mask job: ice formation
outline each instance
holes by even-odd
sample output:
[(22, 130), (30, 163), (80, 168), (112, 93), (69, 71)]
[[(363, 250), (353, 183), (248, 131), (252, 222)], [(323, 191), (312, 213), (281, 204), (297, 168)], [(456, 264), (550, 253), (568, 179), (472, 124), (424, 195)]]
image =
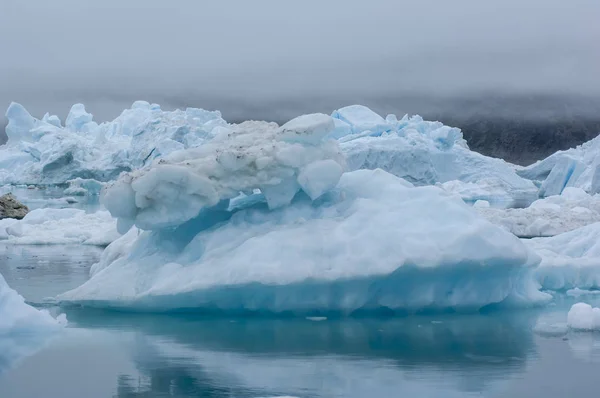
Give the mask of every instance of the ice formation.
[(22, 296), (8, 286), (2, 275), (0, 273), (0, 339), (10, 334), (25, 333), (36, 333), (57, 328), (62, 323), (66, 320), (62, 317), (58, 320), (54, 318), (48, 313), (44, 311), (40, 311), (26, 304)]
[(68, 187), (64, 192), (65, 195), (81, 196), (92, 195), (99, 195), (104, 185), (104, 183), (98, 181), (93, 179), (89, 179), (75, 178), (75, 179), (67, 181)]
[(280, 127), (273, 123), (259, 122), (245, 122), (230, 130), (225, 130), (210, 141), (199, 147), (177, 152), (163, 158), (154, 167), (142, 169), (125, 175), (117, 181), (108, 185), (101, 198), (102, 202), (114, 217), (118, 218), (120, 232), (125, 233), (133, 224), (142, 229), (151, 230), (176, 226), (195, 218), (202, 209), (214, 207), (220, 203), (236, 197), (241, 193), (252, 194), (254, 189), (260, 189), (271, 209), (288, 205), (299, 190), (303, 191), (314, 200), (336, 185), (345, 167), (344, 160), (335, 141), (323, 139), (335, 127), (331, 117), (323, 114), (301, 116)]
[[(190, 108), (184, 111), (165, 112), (157, 105), (138, 101), (113, 121), (98, 125), (81, 104), (74, 105), (63, 127), (57, 117), (47, 115), (40, 120), (33, 118), (21, 105), (12, 103), (7, 112), (9, 142), (0, 149), (0, 183), (23, 184), (62, 184), (72, 180), (68, 194), (77, 195), (95, 192), (82, 184), (82, 180), (113, 181), (122, 171), (132, 171), (150, 165), (152, 161), (179, 150), (202, 146), (217, 136), (223, 136), (250, 126), (229, 125), (221, 117), (220, 113)], [(437, 122), (428, 122), (417, 116), (398, 119), (393, 115), (383, 118), (364, 106), (354, 105), (332, 112), (332, 123), (327, 130), (326, 138), (339, 140), (351, 170), (381, 168), (418, 185), (429, 185), (457, 180), (464, 186), (454, 185), (465, 200), (486, 200), (496, 206), (525, 206), (537, 198), (537, 187), (530, 181), (516, 175), (513, 167), (502, 160), (490, 158), (470, 151), (459, 129), (449, 127)]]
[(549, 238), (538, 238), (523, 240), (525, 244), (535, 251), (542, 259), (540, 266), (535, 270), (536, 278), (544, 289), (555, 290), (565, 290), (577, 288), (586, 290), (593, 289), (600, 289), (600, 223), (596, 223)]
[(107, 211), (100, 211), (93, 213), (87, 213), (83, 210), (70, 208), (60, 209), (45, 208), (33, 210), (21, 220), (8, 219), (0, 220), (0, 242), (23, 245), (30, 244), (78, 244), (106, 246), (121, 236), (116, 229), (116, 222)]
[(590, 195), (579, 188), (565, 188), (561, 194), (537, 200), (526, 208), (506, 209), (481, 206), (474, 206), (483, 217), (520, 237), (544, 237), (553, 236), (579, 228), (600, 221), (600, 195)]
[(573, 305), (568, 313), (568, 325), (571, 329), (583, 331), (587, 331), (600, 330), (600, 308), (594, 308), (588, 304), (581, 302)]
[(567, 187), (574, 187), (581, 188), (590, 194), (600, 193), (600, 158), (598, 155), (600, 152), (600, 137), (597, 137), (575, 148), (563, 151), (559, 151), (551, 155), (547, 158), (537, 162), (530, 166), (521, 169), (517, 171), (520, 176), (532, 180), (541, 182), (540, 192), (540, 196), (545, 196), (558, 195)]
[[(333, 113), (333, 117), (338, 119), (335, 136), (339, 138), (340, 144), (351, 170), (380, 168), (418, 185), (431, 185), (453, 181), (459, 181), (445, 187), (461, 195), (466, 201), (485, 200), (495, 205), (504, 207), (525, 206), (537, 199), (538, 189), (532, 182), (520, 177), (516, 174), (513, 166), (500, 159), (491, 158), (469, 150), (460, 130), (446, 126), (441, 123), (424, 121), (420, 116), (404, 117), (399, 121), (393, 114), (384, 119), (366, 107), (356, 105), (340, 109)], [(341, 127), (342, 123), (348, 124), (346, 128)]]
[[(143, 310), (164, 310), (185, 309), (238, 312), (246, 311), (307, 313), (368, 311), (385, 309), (391, 311), (454, 310), (476, 310), (491, 304), (531, 304), (547, 299), (529, 275), (539, 259), (514, 236), (487, 222), (460, 200), (435, 187), (413, 187), (405, 181), (381, 170), (360, 170), (343, 174), (336, 186), (314, 200), (304, 193), (297, 194), (290, 205), (269, 209), (268, 199), (239, 201), (235, 207), (220, 203), (202, 208), (193, 219), (182, 218), (177, 207), (165, 208), (155, 223), (137, 223), (148, 229), (138, 237), (127, 235), (109, 246), (113, 262), (95, 268), (91, 279), (83, 285), (58, 297), (62, 302)], [(326, 172), (313, 175), (315, 184), (321, 177), (329, 178)], [(164, 220), (182, 220), (175, 227)], [(130, 184), (130, 176), (124, 176), (122, 184)], [(117, 253), (120, 245), (126, 253)]]
[(47, 312), (38, 310), (26, 304), (22, 296), (8, 286), (2, 275), (0, 273), (0, 373), (21, 357), (29, 354), (50, 336), (59, 330), (66, 322), (64, 315), (56, 319)]
[(12, 103), (5, 114), (9, 122), (6, 128), (8, 143), (0, 148), (0, 184), (60, 184), (78, 178), (108, 181), (115, 179), (121, 172), (139, 168), (157, 158), (177, 150), (196, 146), (211, 138), (212, 134), (228, 124), (221, 118), (220, 113), (191, 108), (170, 112), (162, 111), (158, 105), (138, 100), (113, 121), (97, 125), (81, 103), (74, 105), (69, 113), (64, 128), (57, 117), (45, 115), (41, 120), (33, 118), (20, 104)]

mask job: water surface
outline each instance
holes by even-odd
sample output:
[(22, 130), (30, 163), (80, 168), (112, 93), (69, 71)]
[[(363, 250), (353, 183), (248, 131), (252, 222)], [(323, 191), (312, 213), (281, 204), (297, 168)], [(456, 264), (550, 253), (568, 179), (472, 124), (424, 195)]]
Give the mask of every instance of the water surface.
[[(598, 390), (597, 375), (600, 371), (600, 338), (599, 334), (566, 332), (566, 312), (574, 300), (559, 296), (552, 305), (543, 309), (499, 312), (489, 314), (417, 316), (403, 318), (331, 319), (210, 318), (197, 315), (167, 315), (135, 314), (75, 308), (66, 309), (69, 325), (67, 330), (33, 354), (0, 371), (0, 397), (22, 398), (38, 397), (268, 397), (285, 395), (303, 397), (538, 397), (595, 396)], [(0, 246), (0, 270), (9, 284), (36, 305), (49, 306), (43, 299), (74, 287), (86, 280), (89, 268), (98, 258), (101, 249), (78, 246), (46, 246), (34, 247)]]

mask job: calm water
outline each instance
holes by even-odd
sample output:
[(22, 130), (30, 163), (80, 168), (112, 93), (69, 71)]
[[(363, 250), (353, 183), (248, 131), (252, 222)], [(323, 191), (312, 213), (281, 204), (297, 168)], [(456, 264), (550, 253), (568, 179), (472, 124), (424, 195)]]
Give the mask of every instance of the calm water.
[[(555, 305), (544, 309), (479, 315), (424, 316), (395, 319), (312, 320), (304, 319), (211, 319), (194, 316), (143, 315), (74, 309), (67, 310), (69, 328), (33, 354), (0, 371), (0, 398), (47, 397), (269, 397), (286, 395), (300, 397), (536, 397), (596, 396), (600, 385), (600, 335), (589, 333), (536, 333), (563, 328), (571, 301), (558, 298)], [(0, 271), (9, 283), (32, 303), (39, 305), (44, 299), (78, 285), (86, 279), (89, 267), (99, 257), (100, 249), (75, 246), (15, 247), (0, 245)]]

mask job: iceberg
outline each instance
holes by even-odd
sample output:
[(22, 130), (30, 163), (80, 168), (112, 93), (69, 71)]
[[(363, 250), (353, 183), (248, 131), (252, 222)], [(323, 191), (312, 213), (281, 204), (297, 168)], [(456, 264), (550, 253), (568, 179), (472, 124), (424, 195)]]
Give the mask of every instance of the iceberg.
[(522, 241), (543, 259), (535, 272), (535, 276), (543, 289), (564, 291), (577, 288), (585, 290), (600, 290), (600, 223), (594, 223), (553, 237), (528, 239)]
[[(336, 133), (350, 170), (380, 168), (417, 185), (433, 185), (455, 181), (454, 186), (446, 185), (446, 189), (451, 189), (466, 201), (485, 200), (496, 206), (505, 207), (525, 207), (538, 198), (538, 189), (533, 182), (517, 175), (514, 166), (502, 160), (488, 157), (470, 150), (459, 129), (446, 126), (441, 123), (424, 121), (420, 116), (404, 116), (400, 121), (393, 115), (389, 115), (385, 120), (366, 107), (356, 105), (333, 112), (333, 117), (349, 125), (348, 129), (337, 128)], [(347, 135), (340, 135), (343, 130)]]
[(27, 245), (62, 244), (79, 244), (101, 246), (106, 246), (121, 236), (116, 229), (116, 222), (108, 211), (100, 211), (93, 213), (87, 213), (83, 210), (71, 208), (58, 209), (50, 208), (34, 209), (21, 220), (9, 219), (0, 220), (0, 241), (6, 244)]
[(40, 311), (26, 304), (23, 297), (9, 287), (0, 273), (0, 374), (20, 358), (33, 352), (52, 335), (61, 329), (66, 322), (64, 314), (55, 319), (47, 311)]
[(597, 137), (579, 146), (563, 151), (559, 151), (546, 158), (526, 167), (517, 170), (517, 174), (523, 177), (541, 183), (540, 196), (548, 196), (560, 194), (565, 188), (570, 187), (580, 188), (591, 194), (600, 193), (600, 173), (599, 169), (600, 137)]
[[(149, 167), (153, 161), (182, 150), (204, 146), (218, 136), (222, 137), (250, 126), (247, 121), (244, 126), (226, 123), (219, 112), (192, 108), (170, 112), (162, 111), (158, 105), (138, 100), (113, 121), (97, 124), (81, 103), (72, 107), (63, 127), (59, 118), (47, 114), (40, 120), (33, 118), (20, 104), (12, 103), (6, 113), (9, 123), (7, 127), (8, 143), (0, 148), (0, 184), (69, 184), (69, 195), (95, 194), (97, 186), (90, 185), (93, 179), (101, 183), (116, 180), (120, 173)], [(462, 186), (453, 186), (465, 201), (487, 200), (495, 207), (523, 207), (538, 198), (538, 189), (533, 182), (518, 176), (513, 165), (470, 151), (459, 129), (446, 126), (441, 123), (424, 121), (420, 116), (405, 117), (400, 120), (389, 114), (385, 119), (368, 108), (360, 105), (353, 105), (334, 111), (325, 138), (339, 141), (350, 170), (381, 168), (416, 185), (429, 185), (459, 181)], [(303, 123), (301, 116), (296, 122)]]
[(569, 187), (564, 189), (560, 195), (556, 195), (537, 200), (526, 208), (506, 209), (478, 206), (474, 206), (483, 217), (509, 231), (519, 237), (527, 238), (534, 237), (548, 237), (571, 231), (593, 223), (600, 222), (600, 195), (590, 195), (580, 188)]
[(64, 195), (80, 196), (95, 195), (99, 195), (104, 185), (104, 183), (98, 181), (93, 179), (89, 179), (75, 178), (75, 179), (67, 181), (68, 187), (64, 192)]
[(200, 311), (234, 313), (288, 313), (316, 316), (381, 311), (396, 313), (431, 311), (475, 311), (494, 305), (532, 305), (547, 301), (550, 296), (541, 292), (531, 273), (541, 260), (516, 237), (485, 220), (462, 200), (435, 186), (420, 187), (380, 169), (345, 172), (345, 163), (337, 142), (327, 137), (338, 128), (330, 116), (319, 114), (302, 116), (281, 126), (262, 122), (245, 122), (196, 148), (174, 152), (153, 163), (150, 167), (127, 173), (105, 187), (100, 200), (118, 221), (119, 231), (126, 234), (111, 244), (85, 284), (57, 297), (61, 304), (116, 308), (140, 311)]
[(573, 305), (568, 313), (568, 318), (567, 322), (569, 327), (574, 330), (587, 331), (600, 330), (600, 308), (594, 308), (589, 304), (580, 302)]
[(33, 118), (21, 104), (12, 103), (6, 111), (8, 143), (0, 148), (0, 184), (62, 184), (75, 179), (92, 179), (102, 182), (113, 180), (123, 171), (130, 171), (144, 166), (154, 159), (177, 150), (197, 146), (211, 138), (214, 130), (219, 131), (227, 126), (220, 113), (191, 108), (170, 112), (162, 111), (158, 105), (137, 101), (112, 122), (97, 124), (82, 104), (73, 105), (63, 128), (58, 117), (46, 115), (40, 120)]

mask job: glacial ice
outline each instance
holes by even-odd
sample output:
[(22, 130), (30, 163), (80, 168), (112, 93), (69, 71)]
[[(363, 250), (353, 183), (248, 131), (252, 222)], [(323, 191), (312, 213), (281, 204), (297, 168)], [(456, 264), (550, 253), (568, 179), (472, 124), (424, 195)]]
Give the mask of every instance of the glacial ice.
[[(0, 149), (0, 184), (64, 184), (70, 180), (93, 179), (102, 182), (115, 180), (121, 172), (149, 167), (152, 161), (181, 150), (201, 146), (218, 136), (222, 137), (249, 126), (229, 125), (222, 119), (220, 113), (191, 108), (170, 112), (162, 111), (158, 105), (138, 100), (113, 121), (97, 125), (82, 104), (74, 104), (63, 128), (58, 118), (47, 114), (40, 120), (33, 118), (21, 105), (13, 103), (7, 111), (9, 142)], [(486, 200), (496, 207), (525, 206), (537, 198), (537, 187), (530, 181), (516, 175), (513, 166), (499, 159), (490, 158), (470, 151), (459, 129), (449, 127), (437, 122), (428, 122), (417, 116), (398, 119), (392, 114), (384, 118), (364, 106), (352, 105), (333, 112), (331, 118), (326, 119), (326, 125), (321, 125), (322, 132), (309, 136), (339, 140), (351, 170), (381, 168), (418, 185), (430, 185), (457, 180), (466, 185), (460, 192), (466, 201)], [(72, 195), (85, 194), (83, 187), (68, 187)], [(312, 117), (298, 117), (295, 122), (300, 124)], [(291, 143), (295, 139), (290, 136), (287, 140)]]
[(600, 223), (594, 223), (553, 237), (528, 239), (522, 241), (543, 259), (535, 271), (535, 276), (543, 289), (554, 290), (567, 290), (577, 288), (587, 290), (595, 290), (600, 289)]
[[(413, 187), (403, 180), (381, 170), (360, 170), (342, 175), (336, 187), (315, 200), (303, 193), (297, 194), (290, 205), (270, 209), (267, 199), (244, 202), (232, 211), (222, 203), (202, 208), (193, 219), (182, 218), (177, 207), (163, 208), (160, 221), (141, 225), (149, 230), (137, 236), (130, 232), (109, 246), (111, 262), (107, 259), (93, 270), (91, 279), (80, 287), (59, 296), (60, 302), (96, 306), (158, 311), (190, 309), (202, 311), (296, 313), (312, 315), (330, 312), (348, 314), (357, 311), (375, 311), (379, 310), (416, 312), (424, 310), (476, 310), (492, 304), (517, 305), (537, 303), (548, 299), (529, 275), (540, 259), (515, 237), (481, 218), (467, 204), (435, 187)], [(165, 226), (164, 219), (181, 220), (179, 225)], [(130, 176), (123, 176), (124, 184), (130, 184)], [(225, 179), (233, 178), (225, 172)], [(230, 184), (226, 180), (218, 186)]]
[(78, 244), (106, 246), (121, 236), (116, 229), (116, 222), (108, 211), (100, 211), (93, 213), (87, 213), (83, 210), (71, 208), (57, 209), (46, 208), (33, 210), (21, 220), (5, 219), (0, 221), (0, 242), (11, 244), (24, 245), (65, 244)]
[(273, 123), (259, 122), (245, 122), (221, 133), (200, 147), (175, 152), (161, 159), (154, 167), (142, 169), (123, 175), (118, 181), (108, 184), (100, 199), (114, 217), (119, 219), (119, 231), (124, 234), (133, 224), (142, 229), (151, 230), (176, 226), (195, 218), (202, 209), (214, 207), (221, 202), (237, 197), (241, 193), (252, 193), (254, 189), (260, 189), (271, 209), (288, 205), (300, 189), (314, 199), (337, 184), (345, 166), (344, 160), (335, 141), (322, 139), (335, 127), (331, 117), (321, 114), (301, 116), (280, 127)]
[[(511, 208), (507, 209), (478, 206), (474, 206), (483, 217), (520, 237), (546, 237), (553, 236), (579, 228), (600, 221), (600, 195), (589, 195), (583, 189), (570, 187), (564, 189), (560, 195), (550, 196), (536, 201), (526, 208)], [(443, 184), (444, 189), (446, 184)]]
[(46, 115), (42, 120), (35, 119), (20, 104), (12, 103), (5, 114), (9, 122), (6, 128), (8, 143), (0, 148), (0, 184), (63, 184), (76, 178), (93, 179), (103, 182), (115, 179), (121, 172), (137, 169), (157, 158), (177, 150), (197, 146), (212, 137), (213, 130), (217, 131), (227, 125), (219, 113), (190, 108), (171, 112), (162, 111), (158, 105), (138, 101), (113, 121), (98, 125), (82, 104), (73, 105), (63, 128), (58, 117)]
[(574, 330), (587, 331), (600, 330), (600, 308), (594, 308), (590, 305), (586, 303), (581, 302), (573, 305), (568, 313), (568, 318), (567, 322), (569, 327)]
[(2, 275), (0, 273), (0, 340), (11, 334), (26, 333), (36, 333), (56, 329), (62, 322), (63, 324), (66, 318), (55, 319), (47, 311), (40, 311), (26, 304), (22, 296), (8, 286)]
[(89, 179), (75, 178), (75, 179), (67, 181), (68, 187), (64, 192), (64, 195), (82, 196), (91, 195), (99, 195), (101, 191), (105, 184), (93, 179)]
[[(352, 106), (335, 111), (332, 117), (340, 119), (351, 127), (347, 135), (339, 137), (340, 146), (347, 159), (350, 170), (380, 168), (417, 185), (434, 185), (438, 183), (447, 183), (446, 188), (458, 193), (466, 201), (485, 200), (497, 206), (505, 207), (526, 206), (538, 198), (538, 189), (532, 182), (517, 175), (513, 166), (500, 159), (491, 158), (469, 150), (460, 130), (446, 126), (441, 123), (424, 121), (420, 116), (404, 117), (399, 121), (392, 114), (385, 120), (365, 107), (359, 106)], [(365, 117), (368, 123), (362, 123), (361, 117)]]
[(542, 160), (537, 162), (530, 166), (519, 169), (516, 174), (528, 179), (541, 182), (540, 196), (548, 196), (560, 194), (565, 188), (570, 187), (580, 188), (591, 194), (600, 193), (600, 171), (599, 167), (600, 158), (598, 155), (600, 152), (600, 137), (597, 137), (579, 146), (563, 151), (559, 151)]
[(0, 273), (0, 374), (13, 363), (20, 358), (29, 354), (42, 344), (50, 336), (60, 330), (66, 322), (66, 317), (62, 315), (55, 319), (47, 311), (40, 311), (26, 304), (22, 296), (8, 286), (2, 275)]

